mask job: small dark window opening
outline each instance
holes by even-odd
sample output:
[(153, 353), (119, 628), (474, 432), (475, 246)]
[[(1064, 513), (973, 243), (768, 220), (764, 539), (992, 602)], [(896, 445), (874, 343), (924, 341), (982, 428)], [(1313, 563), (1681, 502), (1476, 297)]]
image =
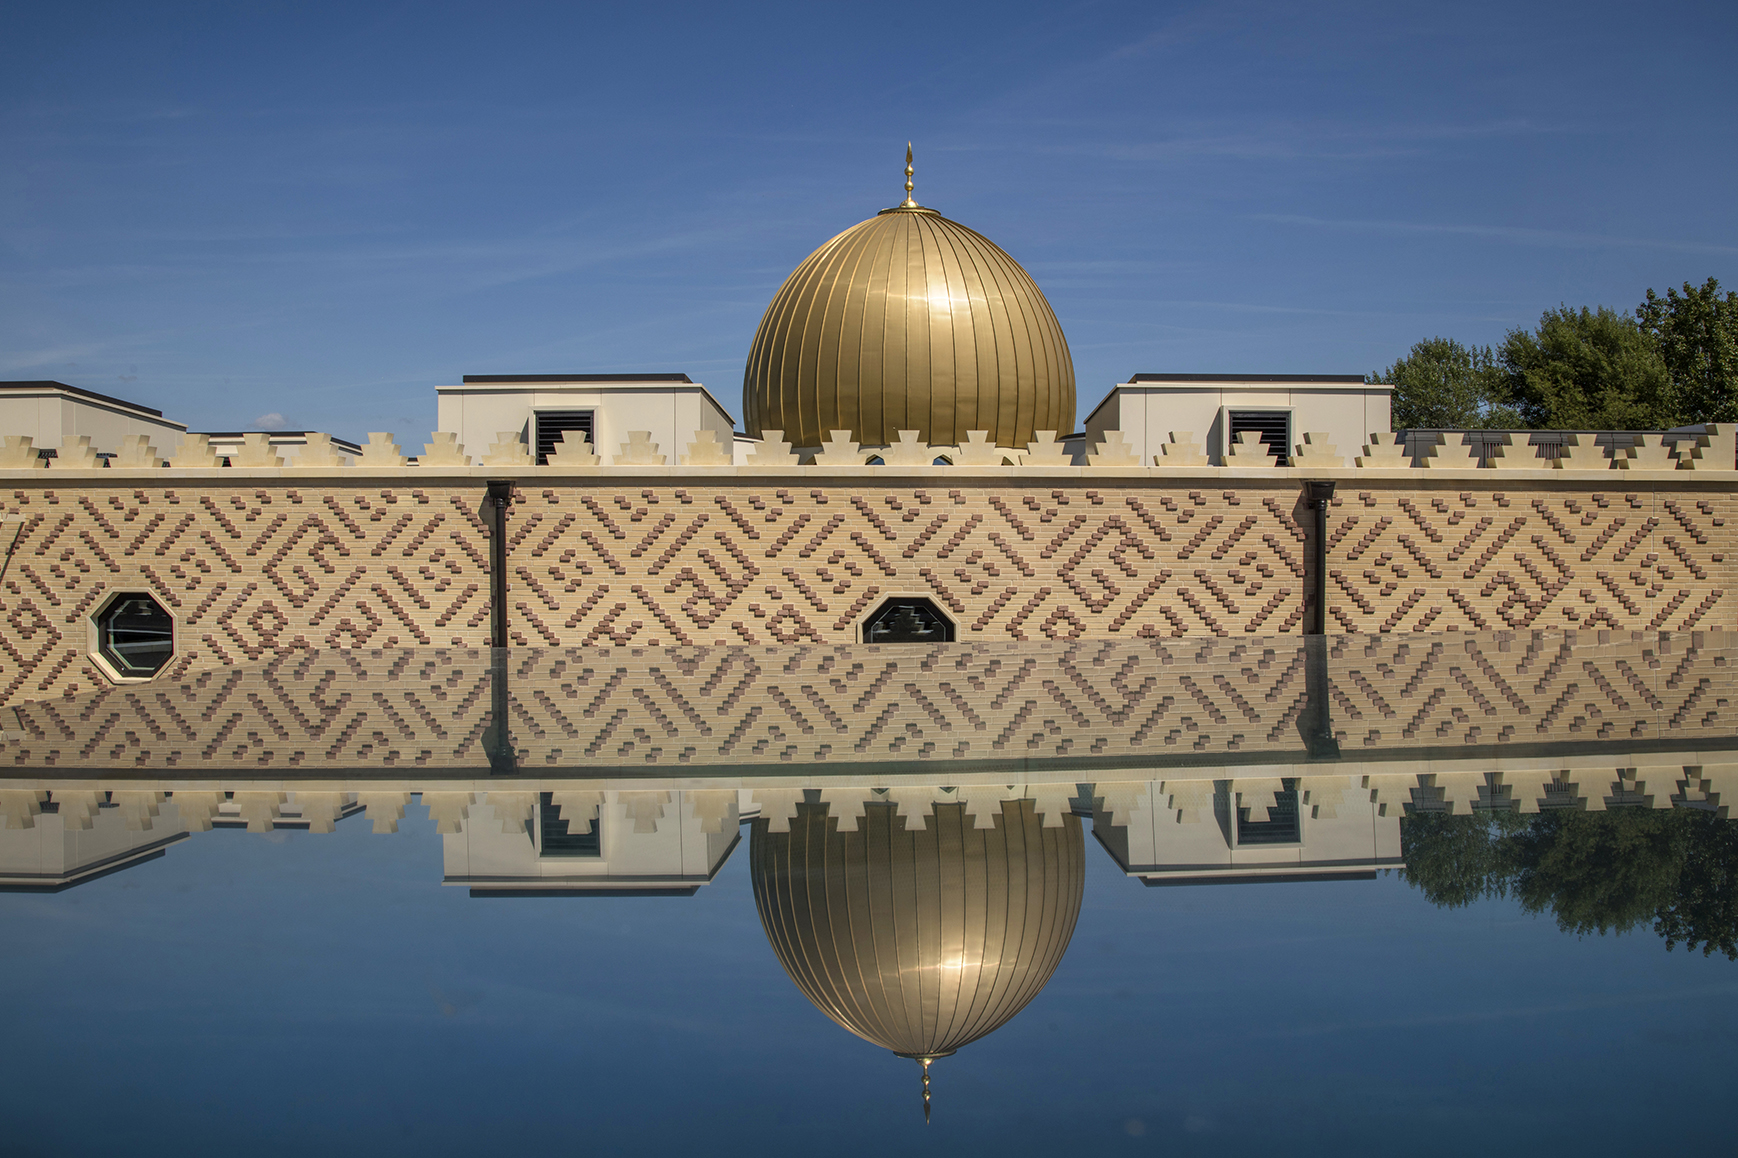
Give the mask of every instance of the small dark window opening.
[(98, 651), (118, 675), (126, 677), (147, 677), (155, 674), (173, 657), (173, 621), (167, 612), (149, 595), (137, 594), (118, 597), (98, 616)]
[(1262, 817), (1251, 816), (1251, 809), (1243, 807), (1238, 808), (1238, 845), (1263, 845), (1297, 843), (1301, 841), (1301, 834), (1298, 793), (1294, 787), (1275, 793), (1275, 804), (1264, 809), (1266, 815)]
[(888, 599), (863, 625), (863, 643), (937, 643), (954, 641), (953, 623), (926, 598)]
[(1232, 410), (1228, 415), (1230, 426), (1227, 437), (1228, 443), (1235, 443), (1236, 435), (1246, 432), (1257, 434), (1270, 455), (1276, 456), (1281, 462), (1288, 461), (1291, 455), (1289, 444), (1290, 428), (1290, 414), (1284, 411), (1242, 411)]
[(565, 432), (572, 431), (583, 432), (587, 440), (593, 444), (593, 453), (599, 453), (595, 448), (594, 410), (565, 412), (539, 412), (536, 417), (536, 461), (538, 465), (547, 465), (550, 457), (561, 443)]
[(539, 822), (541, 855), (547, 857), (601, 857), (601, 815), (589, 823), (589, 832), (570, 833), (569, 822), (561, 818), (559, 806), (554, 803), (551, 792), (542, 792), (540, 796)]

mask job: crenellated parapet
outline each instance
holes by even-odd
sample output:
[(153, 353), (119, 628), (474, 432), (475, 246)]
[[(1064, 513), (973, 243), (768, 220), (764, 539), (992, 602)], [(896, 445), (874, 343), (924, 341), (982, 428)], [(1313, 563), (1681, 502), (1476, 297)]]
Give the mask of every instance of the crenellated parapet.
[(617, 446), (598, 448), (582, 432), (566, 431), (545, 463), (538, 463), (521, 430), (500, 433), (484, 448), (463, 446), (453, 432), (432, 432), (415, 457), (407, 455), (396, 434), (372, 432), (358, 454), (341, 453), (328, 434), (309, 433), (295, 457), (286, 460), (265, 434), (249, 434), (219, 455), (205, 435), (189, 434), (167, 458), (143, 436), (129, 436), (119, 453), (104, 459), (85, 436), (67, 439), (54, 458), (42, 459), (29, 438), (9, 436), (0, 451), (0, 476), (50, 467), (67, 479), (89, 470), (203, 470), (383, 472), (470, 469), (482, 473), (555, 477), (565, 474), (703, 470), (714, 477), (781, 469), (807, 476), (861, 468), (900, 470), (1103, 472), (1172, 478), (1182, 469), (1210, 476), (1250, 470), (1319, 472), (1345, 470), (1469, 470), (1597, 472), (1601, 471), (1733, 473), (1738, 456), (1738, 430), (1712, 424), (1703, 433), (1678, 436), (1669, 444), (1661, 434), (1635, 434), (1635, 444), (1608, 455), (1586, 435), (1565, 435), (1550, 459), (1508, 436), (1499, 444), (1441, 441), (1424, 449), (1418, 467), (1392, 432), (1373, 432), (1359, 455), (1329, 444), (1327, 434), (1307, 432), (1282, 462), (1244, 433), (1232, 441), (1224, 466), (1214, 466), (1194, 432), (1173, 430), (1150, 461), (1143, 461), (1130, 438), (1117, 430), (1105, 431), (1075, 456), (1053, 431), (1040, 431), (1024, 449), (996, 446), (985, 431), (971, 431), (959, 445), (926, 444), (915, 430), (901, 430), (897, 441), (884, 445), (862, 444), (848, 430), (833, 430), (816, 450), (797, 452), (781, 431), (769, 430), (741, 458), (710, 429), (697, 430), (678, 448), (663, 448), (647, 431), (633, 431)]

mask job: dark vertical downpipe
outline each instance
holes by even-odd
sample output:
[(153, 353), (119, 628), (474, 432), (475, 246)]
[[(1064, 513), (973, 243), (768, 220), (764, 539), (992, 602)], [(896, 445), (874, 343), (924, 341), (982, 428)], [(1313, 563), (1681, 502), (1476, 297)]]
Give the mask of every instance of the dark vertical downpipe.
[(1313, 537), (1310, 564), (1310, 611), (1307, 621), (1306, 632), (1312, 635), (1326, 635), (1327, 559), (1327, 535), (1328, 509), (1335, 492), (1335, 481), (1308, 481), (1306, 485), (1306, 503), (1315, 513), (1315, 532)]
[(1306, 485), (1306, 503), (1315, 513), (1315, 525), (1309, 561), (1310, 578), (1309, 595), (1310, 608), (1306, 626), (1305, 650), (1307, 706), (1298, 722), (1310, 759), (1334, 760), (1340, 758), (1340, 749), (1333, 729), (1329, 697), (1328, 652), (1326, 637), (1327, 557), (1328, 510), (1335, 491), (1335, 483), (1331, 481), (1308, 481)]
[(506, 513), (511, 501), (513, 483), (509, 481), (491, 481), (487, 485), (484, 507), (490, 538), (491, 648), (504, 648), (508, 647)]
[(509, 732), (508, 607), (507, 513), (514, 484), (510, 481), (491, 481), (487, 485), (483, 508), (490, 536), (491, 719), (482, 739), (493, 774), (514, 774), (517, 770), (517, 759)]

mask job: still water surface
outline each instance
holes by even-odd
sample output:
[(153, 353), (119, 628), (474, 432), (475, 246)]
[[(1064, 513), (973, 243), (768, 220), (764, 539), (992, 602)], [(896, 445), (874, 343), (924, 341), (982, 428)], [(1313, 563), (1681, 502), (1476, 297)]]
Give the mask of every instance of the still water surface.
[[(7, 894), (0, 896), (0, 983), (9, 997), (0, 1067), (8, 1153), (597, 1151), (1254, 1153), (1650, 1151), (1722, 1138), (1738, 999), (1731, 949), (1738, 861), (1717, 790), (1731, 764), (1725, 639), (1596, 638), (1570, 639), (1342, 642), (1312, 674), (1298, 644), (1190, 653), (971, 652), (905, 657), (878, 697), (863, 694), (896, 649), (756, 657), (753, 681), (714, 681), (719, 657), (541, 655), (535, 663), (457, 658), (309, 657), (302, 674), (253, 672), (286, 701), (191, 688), (174, 700), (186, 731), (131, 725), (118, 702), (68, 704), (7, 720)], [(725, 713), (704, 738), (644, 693), (645, 733), (673, 753), (693, 739), (697, 759), (647, 768), (637, 726), (597, 690), (616, 676), (617, 693), (669, 685), (706, 720), (712, 703), (829, 703), (840, 720), (828, 758), (719, 750), (743, 717)], [(378, 688), (431, 757), (388, 767), (358, 712)], [(933, 1062), (927, 1126), (917, 1062), (888, 1049), (924, 1032), (930, 1054), (1000, 1019), (999, 1026)], [(1001, 748), (920, 769), (907, 750), (942, 739), (943, 758), (969, 737), (1009, 736)], [(796, 746), (821, 741), (787, 714), (780, 735)], [(994, 678), (1034, 662), (1013, 693)]]

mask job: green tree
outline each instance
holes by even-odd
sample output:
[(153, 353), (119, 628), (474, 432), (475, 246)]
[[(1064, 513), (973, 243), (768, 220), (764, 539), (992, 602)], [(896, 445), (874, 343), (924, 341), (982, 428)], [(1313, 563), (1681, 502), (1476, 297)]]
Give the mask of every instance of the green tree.
[(1401, 823), (1403, 878), (1422, 891), (1431, 903), (1446, 908), (1462, 908), (1478, 900), (1506, 895), (1514, 869), (1504, 837), (1513, 825), (1512, 816), (1480, 810), (1469, 814), (1421, 812), (1406, 816)]
[(1516, 404), (1523, 425), (1534, 428), (1595, 430), (1662, 429), (1674, 424), (1669, 375), (1653, 336), (1632, 318), (1603, 307), (1576, 311), (1565, 306), (1544, 313), (1536, 330), (1511, 329), (1498, 355), (1507, 377), (1507, 392)]
[(1483, 812), (1469, 814), (1415, 813), (1402, 819), (1403, 877), (1439, 907), (1461, 907), (1481, 899), (1512, 896), (1526, 912), (1552, 915), (1561, 930), (1582, 935), (1627, 932), (1650, 925), (1671, 950), (1680, 945), (1738, 961), (1738, 825), (1705, 810), (1624, 808), (1600, 812), (1553, 810), (1530, 816)]
[(1682, 943), (1688, 951), (1700, 947), (1705, 957), (1717, 951), (1731, 960), (1738, 960), (1738, 826), (1707, 811), (1678, 812), (1682, 855), (1676, 889), (1668, 904), (1656, 914), (1654, 930), (1667, 941), (1668, 950)]
[(1676, 836), (1679, 818), (1672, 810), (1628, 808), (1602, 812), (1555, 810), (1541, 813), (1511, 841), (1510, 859), (1515, 868), (1510, 890), (1527, 912), (1552, 914), (1561, 930), (1580, 934), (1630, 931), (1647, 925), (1670, 903), (1678, 887), (1683, 850)]
[(1682, 295), (1669, 287), (1663, 300), (1650, 288), (1636, 313), (1640, 328), (1654, 339), (1670, 379), (1671, 409), (1677, 424), (1738, 421), (1738, 293), (1728, 291), (1722, 298), (1717, 279), (1710, 278), (1699, 290), (1684, 282)]
[(1415, 343), (1408, 355), (1382, 371), (1365, 376), (1368, 383), (1393, 385), (1392, 422), (1394, 429), (1447, 429), (1502, 428), (1517, 425), (1516, 413), (1507, 404), (1506, 377), (1495, 362), (1490, 348), (1467, 347), (1453, 339), (1437, 337)]

